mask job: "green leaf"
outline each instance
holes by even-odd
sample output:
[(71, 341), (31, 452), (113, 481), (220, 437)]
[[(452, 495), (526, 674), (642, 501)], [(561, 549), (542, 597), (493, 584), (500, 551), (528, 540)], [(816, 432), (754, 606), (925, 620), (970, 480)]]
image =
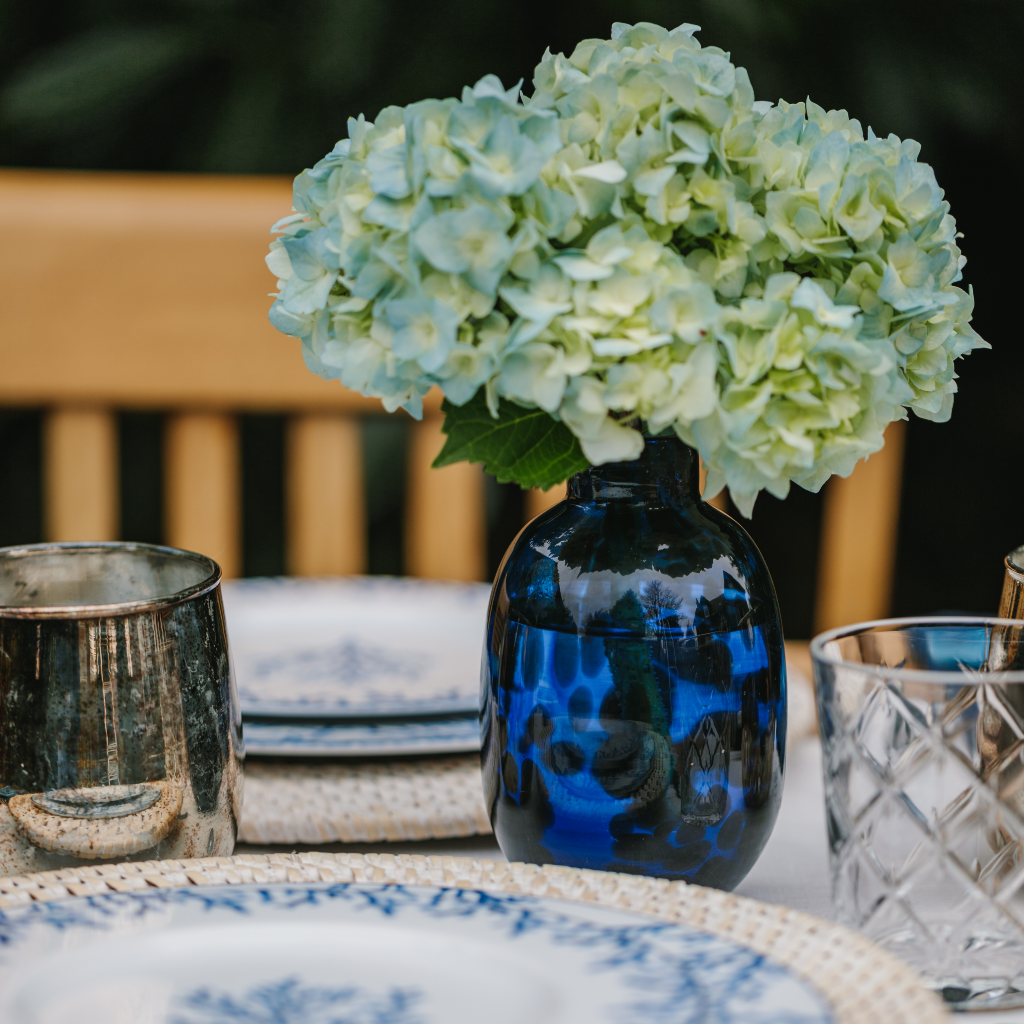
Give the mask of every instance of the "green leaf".
[(589, 462), (583, 454), (578, 441), (565, 425), (542, 410), (524, 408), (508, 401), (500, 401), (498, 419), (491, 417), (483, 389), (465, 405), (456, 406), (446, 400), (441, 408), (445, 416), (443, 431), (448, 435), (444, 447), (432, 465), (437, 468), (461, 461), (479, 462), (501, 482), (515, 482), (523, 487), (547, 489), (588, 468)]

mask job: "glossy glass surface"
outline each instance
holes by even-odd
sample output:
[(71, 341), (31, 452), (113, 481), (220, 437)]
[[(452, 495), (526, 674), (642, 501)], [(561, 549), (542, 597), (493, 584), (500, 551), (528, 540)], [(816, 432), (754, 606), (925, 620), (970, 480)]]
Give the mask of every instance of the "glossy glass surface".
[[(238, 706), (216, 563), (193, 553), (139, 544), (57, 544), (0, 550), (0, 876), (117, 861), (230, 855), (234, 845), (242, 794), (243, 753)], [(159, 803), (124, 805), (128, 790), (137, 795), (160, 793)]]
[(824, 757), (824, 776), (834, 903), (838, 920), (904, 960), (957, 1010), (1021, 1008), (1024, 998), (1024, 621), (1009, 619), (936, 617), (884, 621), (845, 627), (821, 635), (811, 643)]
[(674, 438), (652, 438), (639, 461), (592, 468), (570, 480), (568, 499), (529, 523), (511, 546), (494, 582), (482, 674), (482, 759), (489, 812), (498, 842), (509, 859), (659, 875), (731, 889), (747, 874), (764, 845), (776, 818), (782, 790), (786, 713), (783, 639), (777, 603), (768, 570), (751, 539), (735, 521), (699, 499), (697, 454)]

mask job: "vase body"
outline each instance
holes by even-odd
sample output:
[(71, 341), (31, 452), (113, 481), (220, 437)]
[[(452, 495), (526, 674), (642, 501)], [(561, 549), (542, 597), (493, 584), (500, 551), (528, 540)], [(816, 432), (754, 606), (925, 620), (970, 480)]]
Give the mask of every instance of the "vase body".
[(782, 628), (774, 589), (762, 556), (740, 525), (698, 497), (698, 454), (673, 437), (648, 439), (640, 460), (591, 468), (570, 480), (567, 499), (529, 523), (510, 546), (493, 585), (482, 669), (482, 758), (485, 795), (495, 835), (508, 859), (656, 875), (732, 890), (753, 865), (772, 829), (781, 800), (786, 726), (786, 690)]

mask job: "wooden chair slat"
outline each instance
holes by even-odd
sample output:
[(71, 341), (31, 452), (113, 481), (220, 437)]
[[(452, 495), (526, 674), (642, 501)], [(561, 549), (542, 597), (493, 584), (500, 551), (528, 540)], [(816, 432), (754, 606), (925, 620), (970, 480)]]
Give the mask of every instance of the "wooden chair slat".
[(47, 412), (44, 421), (43, 447), (44, 511), (44, 534), (49, 541), (116, 540), (119, 531), (118, 486), (118, 439), (116, 414), (106, 409), (59, 408)]
[(815, 631), (883, 617), (889, 614), (898, 524), (906, 422), (897, 420), (886, 429), (886, 447), (858, 465), (849, 478), (831, 478), (825, 488), (819, 560), (819, 573), (815, 612)]
[(366, 540), (361, 433), (356, 419), (333, 413), (315, 413), (295, 416), (288, 421), (286, 441), (286, 544), (288, 573), (301, 576), (341, 575), (366, 572)]
[(217, 560), (227, 578), (238, 576), (241, 571), (240, 516), (240, 468), (238, 423), (233, 415), (210, 413), (178, 413), (168, 417), (165, 429), (165, 529), (169, 545), (203, 553)]
[(486, 546), (484, 504), (485, 499), (483, 470), (478, 464), (460, 463), (434, 471), (430, 466), (444, 442), (440, 416), (425, 416), (423, 420), (414, 424), (410, 432), (408, 457), (405, 530), (405, 551), (406, 573), (420, 577), (472, 581), (486, 579)]
[[(272, 224), (291, 209), (291, 181), (278, 177), (140, 174), (0, 170), (0, 219), (19, 245), (0, 248), (0, 277), (9, 296), (0, 337), (0, 403), (15, 405), (87, 404), (118, 408), (314, 410), (379, 411), (379, 402), (313, 376), (302, 363), (299, 341), (280, 335), (266, 319), (276, 282), (264, 264)], [(428, 408), (437, 409), (441, 396), (428, 396)]]

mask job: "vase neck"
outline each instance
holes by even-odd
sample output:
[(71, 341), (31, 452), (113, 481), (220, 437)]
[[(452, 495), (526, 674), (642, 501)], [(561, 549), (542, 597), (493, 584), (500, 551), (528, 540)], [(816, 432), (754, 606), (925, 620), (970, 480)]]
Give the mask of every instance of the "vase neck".
[(570, 502), (618, 502), (681, 506), (700, 501), (698, 453), (673, 435), (656, 437), (645, 436), (645, 446), (639, 458), (633, 461), (593, 466), (573, 476), (568, 482), (567, 492)]

